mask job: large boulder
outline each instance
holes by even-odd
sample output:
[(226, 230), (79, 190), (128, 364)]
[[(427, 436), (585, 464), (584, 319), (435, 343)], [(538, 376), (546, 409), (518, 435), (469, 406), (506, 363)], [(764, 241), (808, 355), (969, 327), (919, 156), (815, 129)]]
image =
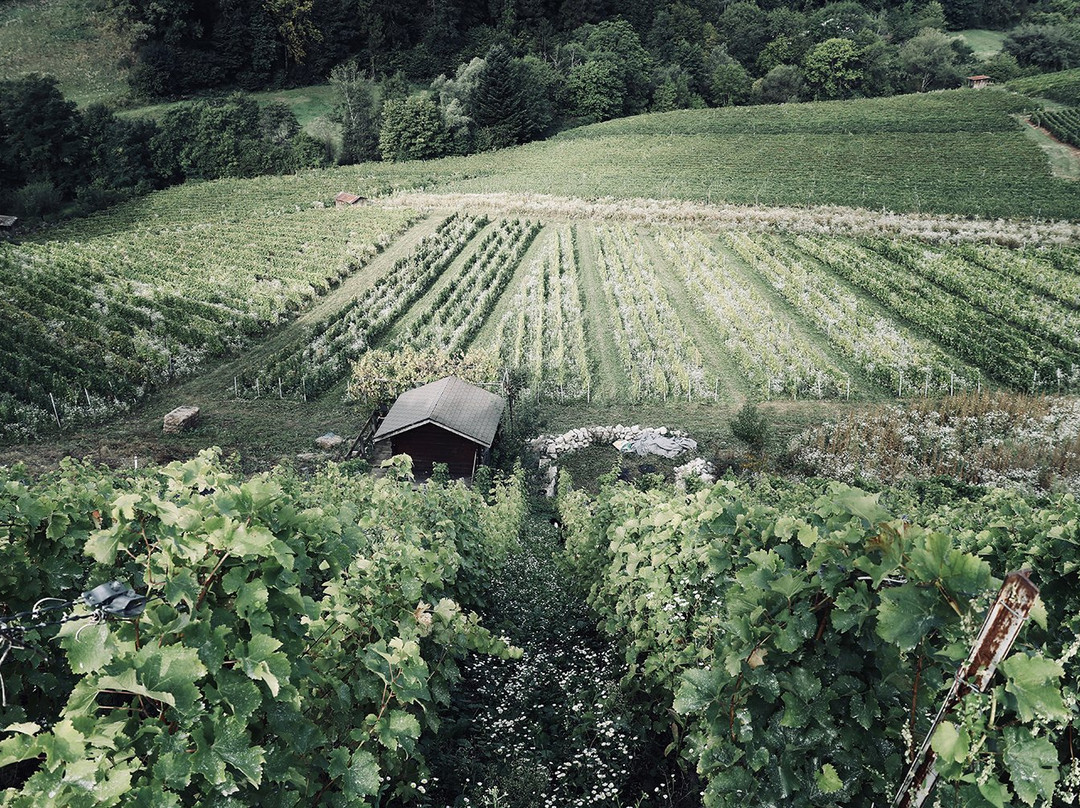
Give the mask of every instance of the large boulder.
[(163, 434), (176, 434), (192, 428), (198, 423), (200, 416), (200, 407), (189, 405), (181, 405), (164, 416), (163, 425)]
[(331, 451), (337, 448), (343, 443), (344, 439), (332, 432), (328, 432), (315, 440), (316, 447), (324, 451)]

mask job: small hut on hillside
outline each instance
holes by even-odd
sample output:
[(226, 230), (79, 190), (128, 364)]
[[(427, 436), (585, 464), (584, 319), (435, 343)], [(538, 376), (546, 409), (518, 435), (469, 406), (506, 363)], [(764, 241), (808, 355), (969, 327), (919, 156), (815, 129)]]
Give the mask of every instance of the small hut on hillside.
[(334, 201), (337, 208), (344, 208), (358, 205), (366, 200), (362, 197), (352, 193), (343, 191), (338, 193), (335, 197)]
[(380, 442), (389, 441), (391, 454), (408, 454), (413, 459), (413, 471), (420, 477), (431, 475), (434, 463), (446, 463), (452, 477), (472, 477), (478, 466), (486, 461), (496, 434), (504, 407), (504, 401), (501, 397), (455, 377), (450, 376), (406, 392), (396, 400), (372, 439), (378, 449)]
[(992, 80), (990, 76), (982, 75), (967, 76), (968, 87), (975, 89), (980, 89), (988, 87), (992, 84)]

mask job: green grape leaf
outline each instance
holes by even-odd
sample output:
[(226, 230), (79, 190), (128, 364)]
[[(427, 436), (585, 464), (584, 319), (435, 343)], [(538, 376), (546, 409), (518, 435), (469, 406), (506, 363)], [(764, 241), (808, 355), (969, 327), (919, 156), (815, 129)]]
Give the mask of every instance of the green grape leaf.
[(215, 754), (240, 772), (255, 788), (260, 785), (265, 757), (264, 750), (259, 746), (253, 745), (246, 731), (245, 723), (235, 717), (226, 717), (223, 726), (219, 725), (212, 748)]
[(251, 679), (264, 681), (273, 695), (277, 697), (280, 687), (280, 679), (285, 678), (289, 675), (289, 662), (285, 655), (276, 651), (282, 646), (280, 641), (266, 633), (260, 633), (254, 635), (247, 644), (246, 653), (240, 660), (244, 671)]
[(1015, 698), (1017, 712), (1024, 722), (1030, 722), (1037, 716), (1052, 720), (1068, 720), (1071, 716), (1063, 701), (1058, 682), (1064, 674), (1064, 670), (1057, 662), (1041, 656), (1031, 656), (1025, 653), (1017, 653), (1002, 660), (999, 668), (1006, 678), (1005, 690)]
[(835, 508), (845, 511), (863, 520), (867, 525), (872, 526), (888, 520), (892, 516), (879, 503), (879, 494), (869, 494), (859, 489), (841, 484), (833, 486), (828, 496)]
[(122, 526), (118, 524), (111, 529), (94, 531), (88, 538), (84, 546), (84, 552), (100, 564), (110, 565), (114, 564), (123, 530)]
[(696, 668), (692, 668), (682, 673), (682, 680), (674, 700), (672, 709), (678, 714), (686, 715), (704, 710), (717, 696), (720, 689), (720, 675), (718, 671)]
[(1030, 619), (1043, 630), (1047, 630), (1047, 625), (1048, 615), (1046, 607), (1040, 596), (1036, 596), (1029, 612)]
[(379, 767), (375, 757), (365, 749), (358, 749), (353, 753), (351, 763), (344, 778), (344, 796), (349, 797), (358, 797), (371, 796), (377, 794), (380, 786)]
[(1004, 808), (1010, 801), (1012, 797), (1010, 790), (993, 776), (991, 776), (984, 782), (979, 782), (978, 786), (980, 794), (995, 808)]
[(3, 728), (3, 731), (8, 732), (19, 733), (28, 736), (34, 736), (43, 729), (37, 724), (32, 722), (20, 722), (11, 724)]
[(198, 599), (201, 587), (191, 569), (178, 569), (166, 580), (164, 588), (164, 596), (167, 602), (174, 605), (185, 602), (190, 608), (194, 606)]
[(831, 794), (843, 789), (843, 782), (832, 764), (827, 763), (822, 766), (821, 772), (814, 772), (814, 779), (819, 789), (825, 794)]
[(402, 710), (390, 710), (376, 724), (376, 737), (381, 744), (393, 753), (400, 747), (411, 754), (420, 733), (420, 726), (418, 720), (411, 714)]
[(1011, 781), (1018, 797), (1028, 805), (1050, 805), (1059, 774), (1057, 751), (1047, 738), (1042, 736), (1033, 737), (1028, 729), (1023, 727), (1005, 727), (1005, 745), (1003, 761), (1009, 772)]
[(238, 616), (249, 621), (257, 613), (265, 612), (267, 607), (269, 594), (266, 585), (260, 580), (256, 579), (243, 585), (236, 596), (235, 605)]
[(963, 728), (958, 729), (951, 721), (942, 721), (936, 729), (931, 739), (931, 747), (943, 761), (954, 763), (963, 762), (968, 757), (970, 746), (970, 739), (967, 730)]
[(118, 523), (135, 519), (135, 505), (139, 503), (141, 499), (141, 495), (137, 493), (128, 493), (117, 497), (113, 502), (111, 510), (112, 519), (114, 523)]
[(935, 590), (907, 584), (902, 586), (886, 590), (881, 593), (878, 614), (877, 634), (888, 642), (896, 644), (901, 650), (908, 651), (914, 649), (927, 633), (942, 624), (941, 618), (934, 612), (939, 596)]
[(98, 692), (115, 691), (137, 695), (165, 703), (174, 707), (177, 701), (171, 692), (153, 690), (138, 681), (136, 670), (132, 668), (128, 668), (118, 674), (98, 677), (97, 684)]
[(105, 667), (113, 658), (118, 649), (118, 644), (108, 624), (90, 625), (83, 621), (75, 621), (63, 624), (59, 633), (60, 643), (66, 652), (68, 663), (72, 671), (77, 674), (95, 673)]

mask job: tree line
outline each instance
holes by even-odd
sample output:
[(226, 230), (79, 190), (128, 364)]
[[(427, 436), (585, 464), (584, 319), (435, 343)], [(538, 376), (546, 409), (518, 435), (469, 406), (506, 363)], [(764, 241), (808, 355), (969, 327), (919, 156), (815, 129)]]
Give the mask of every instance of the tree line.
[[(1076, 0), (773, 0), (664, 0), (655, 4), (616, 0), (384, 0), (161, 0), (152, 4), (131, 0), (106, 0), (118, 22), (131, 33), (136, 44), (130, 76), (133, 90), (144, 97), (171, 97), (227, 86), (247, 90), (322, 82), (335, 66), (354, 59), (369, 78), (377, 80), (401, 72), (410, 83), (427, 83), (440, 74), (453, 75), (461, 65), (501, 44), (515, 57), (533, 57), (549, 65), (565, 79), (581, 60), (589, 26), (623, 19), (635, 33), (623, 57), (634, 58), (634, 44), (649, 53), (649, 79), (665, 103), (684, 103), (694, 97), (713, 104), (709, 87), (719, 63), (727, 63), (714, 52), (719, 46), (753, 78), (761, 78), (778, 65), (797, 66), (824, 41), (837, 38), (854, 42), (863, 69), (889, 74), (898, 49), (927, 26), (938, 30), (1035, 28), (1022, 36), (1039, 41), (1019, 46), (1018, 61), (1076, 60)], [(888, 87), (880, 76), (858, 88), (864, 92), (905, 89), (901, 80)], [(816, 62), (845, 58), (836, 45), (816, 57)], [(808, 93), (821, 93), (811, 62)]]
[(284, 104), (261, 105), (248, 96), (237, 94), (200, 100), (169, 110), (159, 122), (139, 118), (125, 119), (99, 103), (82, 109), (64, 98), (54, 78), (35, 75), (0, 82), (0, 212), (36, 219), (89, 212), (140, 194), (191, 179), (212, 179), (222, 177), (250, 177), (270, 173), (287, 173), (327, 162), (321, 143), (302, 132), (295, 116)]

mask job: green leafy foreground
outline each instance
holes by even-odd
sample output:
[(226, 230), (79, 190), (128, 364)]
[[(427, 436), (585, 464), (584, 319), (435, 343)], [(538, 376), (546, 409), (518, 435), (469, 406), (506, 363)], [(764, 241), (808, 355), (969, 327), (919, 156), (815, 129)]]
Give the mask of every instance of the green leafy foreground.
[[(561, 481), (558, 503), (567, 543), (561, 552), (543, 532), (516, 543), (527, 510), (519, 477), (496, 482), (483, 496), (457, 484), (414, 484), (406, 462), (395, 461), (381, 478), (352, 477), (335, 465), (306, 480), (284, 469), (245, 480), (212, 452), (186, 463), (129, 476), (70, 461), (56, 474), (32, 483), (8, 469), (0, 479), (0, 587), (9, 611), (26, 610), (45, 595), (70, 599), (102, 580), (125, 579), (152, 598), (138, 620), (31, 627), (3, 664), (7, 706), (0, 746), (1, 805), (410, 805), (496, 796), (521, 805), (651, 804), (654, 780), (679, 763), (687, 769), (679, 804), (820, 806), (887, 804), (927, 731), (1006, 571), (1027, 568), (1043, 596), (986, 694), (968, 694), (932, 736), (944, 802), (966, 806), (1068, 805), (1079, 797), (1077, 685), (1080, 668), (1080, 506), (1070, 494), (1032, 498), (1008, 491), (975, 492), (971, 500), (890, 488), (876, 495), (836, 483), (726, 480), (691, 493), (663, 486), (644, 490), (608, 480), (593, 498)], [(519, 664), (498, 663), (521, 653), (479, 623), (495, 615), (528, 653)], [(637, 761), (666, 747), (666, 760), (645, 772)], [(569, 607), (583, 585), (589, 607)], [(608, 641), (591, 640), (597, 620)]]
[(678, 719), (669, 749), (701, 775), (704, 806), (885, 805), (892, 799), (975, 637), (1006, 572), (1026, 567), (1043, 592), (1027, 626), (985, 694), (971, 693), (944, 720), (931, 739), (948, 805), (1074, 805), (1080, 788), (1077, 695), (1080, 641), (1080, 506), (1070, 494), (1034, 502), (1001, 489), (971, 501), (929, 508), (897, 490), (874, 495), (840, 484), (723, 481), (697, 493), (609, 484), (592, 500), (562, 479), (559, 504), (569, 533), (566, 551), (580, 574), (592, 583), (589, 600), (609, 634), (623, 642), (628, 668), (626, 687), (657, 690)]
[[(470, 652), (510, 657), (519, 652), (480, 626), (476, 610), (525, 513), (520, 479), (497, 482), (487, 499), (458, 484), (414, 486), (407, 461), (395, 460), (383, 478), (351, 477), (334, 466), (308, 481), (284, 470), (243, 480), (211, 452), (191, 461), (130, 478), (72, 462), (54, 478), (31, 485), (11, 471), (0, 482), (0, 567), (8, 606), (25, 609), (46, 595), (72, 599), (101, 580), (128, 579), (151, 598), (141, 619), (100, 624), (80, 619), (56, 627), (33, 628), (5, 665), (8, 724), (0, 748), (0, 770), (30, 777), (0, 798), (3, 805), (355, 805), (407, 803), (428, 769), (416, 746), (422, 734), (438, 730), (439, 714), (460, 675), (459, 664)], [(58, 643), (65, 656), (47, 653)]]

